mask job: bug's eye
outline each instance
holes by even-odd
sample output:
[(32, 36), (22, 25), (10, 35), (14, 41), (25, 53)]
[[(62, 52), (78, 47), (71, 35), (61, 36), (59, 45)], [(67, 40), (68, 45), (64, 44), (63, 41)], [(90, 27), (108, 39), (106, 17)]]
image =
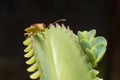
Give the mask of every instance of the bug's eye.
[(46, 26), (43, 22), (43, 27), (46, 28)]

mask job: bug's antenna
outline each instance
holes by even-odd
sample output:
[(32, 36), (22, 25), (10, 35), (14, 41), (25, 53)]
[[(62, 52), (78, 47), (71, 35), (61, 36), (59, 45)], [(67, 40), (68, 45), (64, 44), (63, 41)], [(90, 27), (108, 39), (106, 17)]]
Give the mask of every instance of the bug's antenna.
[(51, 24), (55, 24), (62, 21), (68, 21), (65, 19), (60, 19), (56, 21)]

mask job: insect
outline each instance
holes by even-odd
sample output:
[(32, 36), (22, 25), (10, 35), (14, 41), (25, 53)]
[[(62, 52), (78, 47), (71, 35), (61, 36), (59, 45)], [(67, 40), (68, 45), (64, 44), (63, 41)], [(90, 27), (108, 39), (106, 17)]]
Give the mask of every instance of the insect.
[(37, 23), (35, 24), (34, 24), (27, 28), (25, 30), (26, 33), (24, 33), (24, 36), (28, 35), (26, 36), (36, 35), (36, 33), (41, 32), (42, 35), (44, 34), (42, 32), (44, 32), (46, 28), (46, 25), (43, 23)]
[[(46, 25), (43, 23), (38, 23), (34, 24), (27, 28), (25, 30), (26, 33), (24, 33), (25, 38), (27, 34), (27, 36), (36, 35), (36, 33), (40, 32), (43, 36), (44, 37), (45, 37), (43, 33), (48, 27), (49, 29), (49, 25), (47, 28)], [(62, 21), (66, 21), (66, 19), (60, 19), (56, 21), (51, 24), (55, 24)]]

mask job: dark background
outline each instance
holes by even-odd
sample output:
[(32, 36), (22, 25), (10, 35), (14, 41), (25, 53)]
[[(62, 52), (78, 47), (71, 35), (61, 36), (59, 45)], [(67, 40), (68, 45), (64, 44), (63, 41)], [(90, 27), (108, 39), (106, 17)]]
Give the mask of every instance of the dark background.
[(93, 28), (97, 30), (97, 35), (101, 35), (108, 39), (108, 44), (107, 51), (105, 55), (105, 56), (99, 66), (101, 65), (100, 70), (103, 75), (101, 75), (102, 78), (103, 76), (105, 80), (120, 80), (120, 31), (120, 27), (119, 29), (120, 23), (120, 0), (0, 0), (0, 80), (30, 80), (28, 76), (30, 73), (27, 72), (26, 69), (28, 67), (25, 63), (26, 59), (22, 56), (24, 55), (23, 49), (25, 48), (22, 43), (25, 38), (23, 37), (24, 29), (34, 23), (43, 22), (47, 25), (52, 22), (59, 19), (64, 18), (68, 20), (63, 24), (69, 25), (72, 30), (76, 33), (79, 30), (89, 30), (93, 29)]

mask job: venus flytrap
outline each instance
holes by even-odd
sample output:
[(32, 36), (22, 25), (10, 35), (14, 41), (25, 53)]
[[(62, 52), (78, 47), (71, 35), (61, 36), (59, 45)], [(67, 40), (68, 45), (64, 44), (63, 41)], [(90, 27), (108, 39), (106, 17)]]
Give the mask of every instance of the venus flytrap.
[(100, 72), (94, 69), (93, 68), (97, 66), (98, 63), (102, 58), (104, 54), (106, 49), (107, 41), (102, 37), (95, 37), (96, 32), (95, 30), (87, 31), (82, 31), (84, 32), (78, 31), (78, 35), (76, 35), (68, 28), (66, 29), (64, 25), (60, 26), (59, 24), (53, 25), (55, 24), (50, 24), (48, 29), (43, 23), (41, 24), (37, 24), (33, 25), (30, 27), (25, 29), (26, 33), (24, 34), (27, 35), (26, 39), (23, 43), (23, 44), (28, 47), (23, 51), (27, 53), (24, 56), (24, 57), (29, 58), (27, 62), (26, 60), (26, 64), (31, 65), (27, 70), (29, 72), (34, 72), (30, 76), (31, 79), (48, 80), (103, 80), (99, 78), (98, 79), (97, 75)]

